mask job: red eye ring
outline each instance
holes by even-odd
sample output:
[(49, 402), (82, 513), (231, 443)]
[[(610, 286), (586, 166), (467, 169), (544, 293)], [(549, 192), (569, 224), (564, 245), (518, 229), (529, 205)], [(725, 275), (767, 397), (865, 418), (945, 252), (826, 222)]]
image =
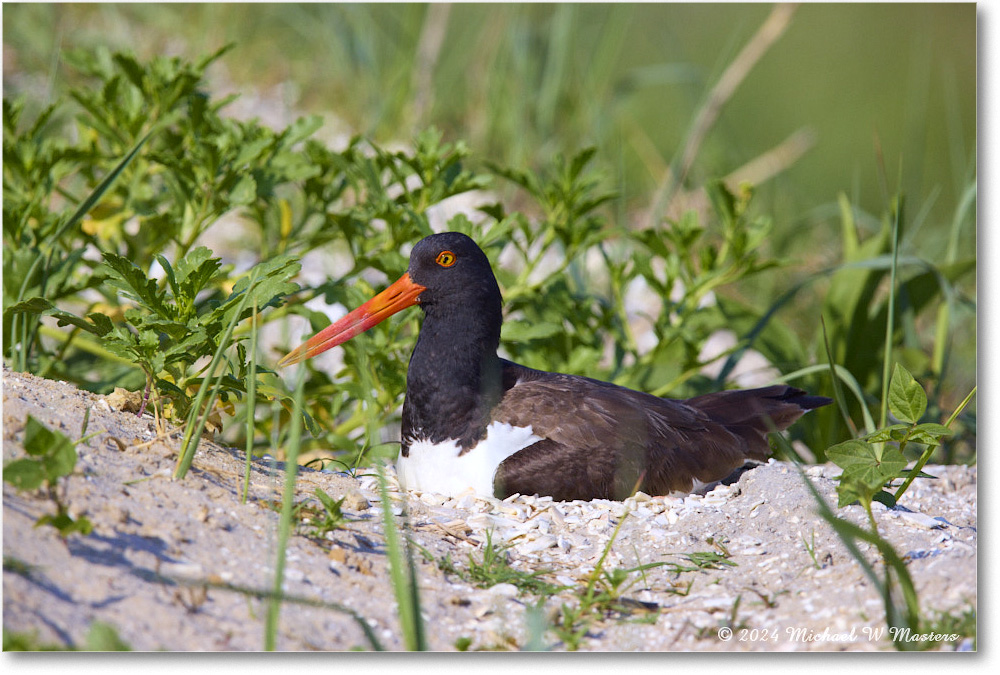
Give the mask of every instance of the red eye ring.
[(457, 258), (453, 252), (446, 250), (439, 253), (435, 261), (437, 264), (443, 267), (450, 267), (454, 265), (457, 260)]

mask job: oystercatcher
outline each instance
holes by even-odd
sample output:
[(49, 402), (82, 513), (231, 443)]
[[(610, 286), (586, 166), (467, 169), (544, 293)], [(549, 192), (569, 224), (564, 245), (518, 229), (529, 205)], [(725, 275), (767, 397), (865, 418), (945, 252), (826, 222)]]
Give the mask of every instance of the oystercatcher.
[(691, 491), (696, 485), (722, 479), (749, 460), (765, 461), (768, 455), (767, 433), (787, 428), (805, 412), (832, 402), (787, 385), (711, 393), (684, 400), (665, 399), (586, 377), (538, 371), (497, 356), (502, 320), (502, 297), (487, 256), (469, 236), (450, 231), (425, 237), (411, 251), (408, 270), (398, 281), (282, 358), (279, 367), (300, 362), (346, 341), (405, 308), (419, 303), (425, 316), (408, 368), (397, 473), (403, 488), (455, 495), (468, 490), (502, 498), (515, 493), (547, 495), (557, 500), (624, 499), (637, 490), (656, 495)]

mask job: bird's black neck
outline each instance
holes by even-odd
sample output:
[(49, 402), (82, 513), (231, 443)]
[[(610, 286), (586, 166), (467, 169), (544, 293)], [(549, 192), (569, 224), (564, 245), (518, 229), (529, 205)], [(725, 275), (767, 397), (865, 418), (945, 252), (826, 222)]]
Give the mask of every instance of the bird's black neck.
[(425, 318), (408, 368), (406, 397), (403, 409), (402, 439), (404, 454), (413, 441), (424, 440), (436, 443), (452, 439), (457, 440), (463, 449), (469, 449), (484, 437), (490, 412), (499, 400), (502, 390), (502, 363), (497, 354), (500, 334), (501, 308), (499, 289), (479, 300), (446, 305), (424, 304)]

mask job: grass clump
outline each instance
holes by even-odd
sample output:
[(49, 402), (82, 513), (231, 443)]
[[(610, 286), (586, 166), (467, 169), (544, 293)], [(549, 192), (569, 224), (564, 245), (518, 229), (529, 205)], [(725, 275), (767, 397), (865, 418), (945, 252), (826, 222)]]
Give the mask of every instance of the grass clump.
[(464, 581), (480, 588), (489, 588), (502, 583), (510, 584), (516, 587), (520, 592), (546, 596), (555, 594), (563, 590), (563, 586), (549, 582), (542, 578), (552, 572), (548, 570), (536, 570), (528, 572), (514, 568), (510, 565), (508, 552), (512, 545), (506, 543), (496, 544), (493, 540), (493, 530), (487, 530), (481, 554), (478, 558), (469, 552), (465, 568), (457, 565), (452, 560), (450, 554), (437, 558), (424, 548), (421, 552), (425, 559), (436, 564), (445, 574), (453, 574)]

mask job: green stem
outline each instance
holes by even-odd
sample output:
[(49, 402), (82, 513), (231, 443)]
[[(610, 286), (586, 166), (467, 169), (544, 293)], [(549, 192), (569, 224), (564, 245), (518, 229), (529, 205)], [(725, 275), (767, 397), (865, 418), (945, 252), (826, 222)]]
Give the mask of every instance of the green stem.
[(174, 475), (175, 480), (183, 478), (190, 466), (201, 435), (225, 372), (225, 368), (219, 369), (223, 354), (231, 342), (233, 329), (253, 292), (257, 279), (257, 273), (255, 269), (240, 304), (230, 320), (208, 367), (201, 386), (200, 386), (188, 418), (177, 466)]
[(880, 428), (885, 428), (888, 412), (888, 394), (892, 364), (891, 359), (893, 342), (895, 307), (896, 283), (899, 241), (903, 208), (903, 196), (897, 196), (893, 204), (892, 247), (892, 262), (890, 270), (890, 283), (883, 362), (882, 393), (881, 401)]
[[(903, 483), (895, 493), (894, 497), (897, 502), (909, 486), (918, 475), (931, 456), (935, 447), (932, 445), (927, 447), (918, 460)], [(973, 388), (948, 419), (944, 426), (949, 427), (968, 404), (976, 393), (977, 387)]]
[(386, 482), (384, 471), (381, 464), (377, 464), (377, 470), (382, 509), (382, 516), (385, 532), (386, 546), (391, 578), (398, 606), (398, 613), (405, 646), (408, 651), (426, 651), (427, 647), (420, 607), (415, 571), (408, 550), (406, 555), (410, 558), (408, 566), (404, 566), (404, 556), (403, 547), (392, 512), (392, 504)]
[(249, 354), (250, 366), (249, 378), (247, 384), (247, 396), (245, 408), (247, 417), (244, 481), (241, 502), (245, 504), (248, 496), (255, 431), (256, 385), (257, 361), (257, 304), (255, 298), (251, 320), (251, 341)]
[(277, 555), (272, 595), (269, 599), (265, 625), (265, 651), (274, 651), (276, 647), (276, 640), (280, 607), (283, 597), (283, 579), (294, 506), (295, 489), (298, 465), (298, 457), (301, 441), (301, 427), (304, 381), (304, 371), (300, 370), (299, 379), (296, 387), (285, 464), (285, 482), (282, 499), (282, 507), (278, 530)]

